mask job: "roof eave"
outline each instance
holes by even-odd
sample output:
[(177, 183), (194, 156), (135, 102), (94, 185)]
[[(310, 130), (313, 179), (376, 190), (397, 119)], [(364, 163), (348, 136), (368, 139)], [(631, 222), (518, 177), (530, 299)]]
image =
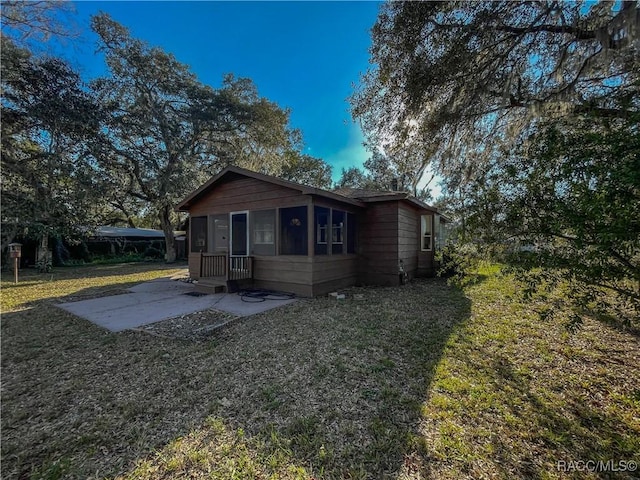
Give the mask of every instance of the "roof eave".
[(389, 201), (405, 201), (413, 204), (421, 209), (437, 212), (437, 209), (425, 203), (414, 197), (403, 194), (398, 194), (396, 195), (384, 195), (373, 197), (367, 197), (362, 199), (363, 202), (368, 203), (377, 203)]

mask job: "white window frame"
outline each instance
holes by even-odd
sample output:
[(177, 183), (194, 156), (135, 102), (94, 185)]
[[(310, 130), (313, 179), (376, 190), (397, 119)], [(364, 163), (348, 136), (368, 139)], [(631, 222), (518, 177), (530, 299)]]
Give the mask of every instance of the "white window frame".
[[(331, 220), (332, 227), (331, 231), (332, 235), (332, 244), (337, 244), (341, 245), (344, 244), (344, 240), (346, 221), (346, 217), (347, 211), (338, 210), (343, 214), (343, 221), (338, 223), (334, 223), (333, 216), (333, 212), (337, 210), (332, 209)], [(340, 240), (338, 241), (338, 231)]]
[[(421, 232), (420, 241), (421, 251), (433, 251), (433, 214), (424, 214), (420, 216), (421, 220)], [(428, 246), (429, 247), (425, 248), (425, 240), (428, 240)]]
[[(229, 213), (229, 257), (237, 257), (248, 256), (250, 253), (250, 215), (248, 209), (243, 211), (237, 211)], [(246, 214), (246, 255), (233, 255), (233, 215), (240, 215), (242, 214)]]
[[(272, 223), (263, 223), (259, 224), (257, 223), (253, 225), (253, 241), (254, 245), (275, 245), (275, 211)], [(271, 233), (271, 241), (258, 241), (257, 232), (267, 233)], [(251, 216), (253, 221), (257, 217), (260, 212), (270, 212), (275, 210), (272, 209), (267, 210), (253, 211)], [(264, 227), (267, 226), (271, 227), (270, 229), (266, 228), (256, 228), (260, 226)]]
[[(344, 222), (341, 222), (337, 224), (333, 224), (332, 229), (332, 244), (343, 244), (344, 242)], [(339, 240), (338, 241), (338, 236), (341, 239)], [(339, 231), (339, 235), (338, 234)]]

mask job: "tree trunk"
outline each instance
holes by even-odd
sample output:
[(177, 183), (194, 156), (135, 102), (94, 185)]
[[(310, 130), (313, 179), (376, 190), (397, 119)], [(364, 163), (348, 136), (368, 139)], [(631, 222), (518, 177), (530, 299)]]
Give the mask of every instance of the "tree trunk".
[(171, 206), (163, 206), (159, 214), (159, 217), (162, 229), (165, 237), (166, 249), (165, 259), (167, 263), (172, 263), (176, 261), (176, 253), (174, 232), (173, 225), (171, 221)]

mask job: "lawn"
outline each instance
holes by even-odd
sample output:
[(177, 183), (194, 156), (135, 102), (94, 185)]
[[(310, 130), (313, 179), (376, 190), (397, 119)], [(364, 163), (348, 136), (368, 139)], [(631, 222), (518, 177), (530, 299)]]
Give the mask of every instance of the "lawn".
[(233, 322), (205, 339), (165, 338), (140, 332), (110, 333), (53, 306), (57, 302), (116, 293), (137, 282), (175, 273), (156, 264), (63, 269), (47, 275), (33, 275), (17, 286), (2, 278), (2, 478), (73, 478), (167, 479), (172, 478), (396, 479), (443, 478), (637, 478), (638, 472), (625, 471), (593, 473), (581, 471), (585, 464), (568, 462), (612, 461), (607, 468), (620, 470), (640, 461), (640, 344), (637, 332), (622, 331), (588, 318), (579, 332), (568, 334), (561, 321), (539, 320), (530, 305), (521, 302), (514, 280), (487, 268), (475, 283), (458, 290), (440, 279), (421, 280), (399, 288), (353, 288), (345, 300), (311, 299)]

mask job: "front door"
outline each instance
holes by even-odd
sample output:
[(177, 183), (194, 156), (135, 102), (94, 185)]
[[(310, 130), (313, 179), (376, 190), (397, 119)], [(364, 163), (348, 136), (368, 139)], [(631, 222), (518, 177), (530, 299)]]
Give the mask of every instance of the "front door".
[(231, 212), (230, 216), (231, 220), (231, 231), (230, 235), (231, 239), (230, 243), (231, 251), (231, 256), (247, 256), (249, 253), (249, 233), (248, 229), (249, 225), (248, 218), (248, 211), (242, 212)]
[(209, 220), (209, 224), (211, 231), (209, 237), (211, 241), (209, 244), (209, 252), (217, 254), (227, 254), (229, 246), (229, 220), (228, 215), (224, 214), (225, 215), (212, 215)]

